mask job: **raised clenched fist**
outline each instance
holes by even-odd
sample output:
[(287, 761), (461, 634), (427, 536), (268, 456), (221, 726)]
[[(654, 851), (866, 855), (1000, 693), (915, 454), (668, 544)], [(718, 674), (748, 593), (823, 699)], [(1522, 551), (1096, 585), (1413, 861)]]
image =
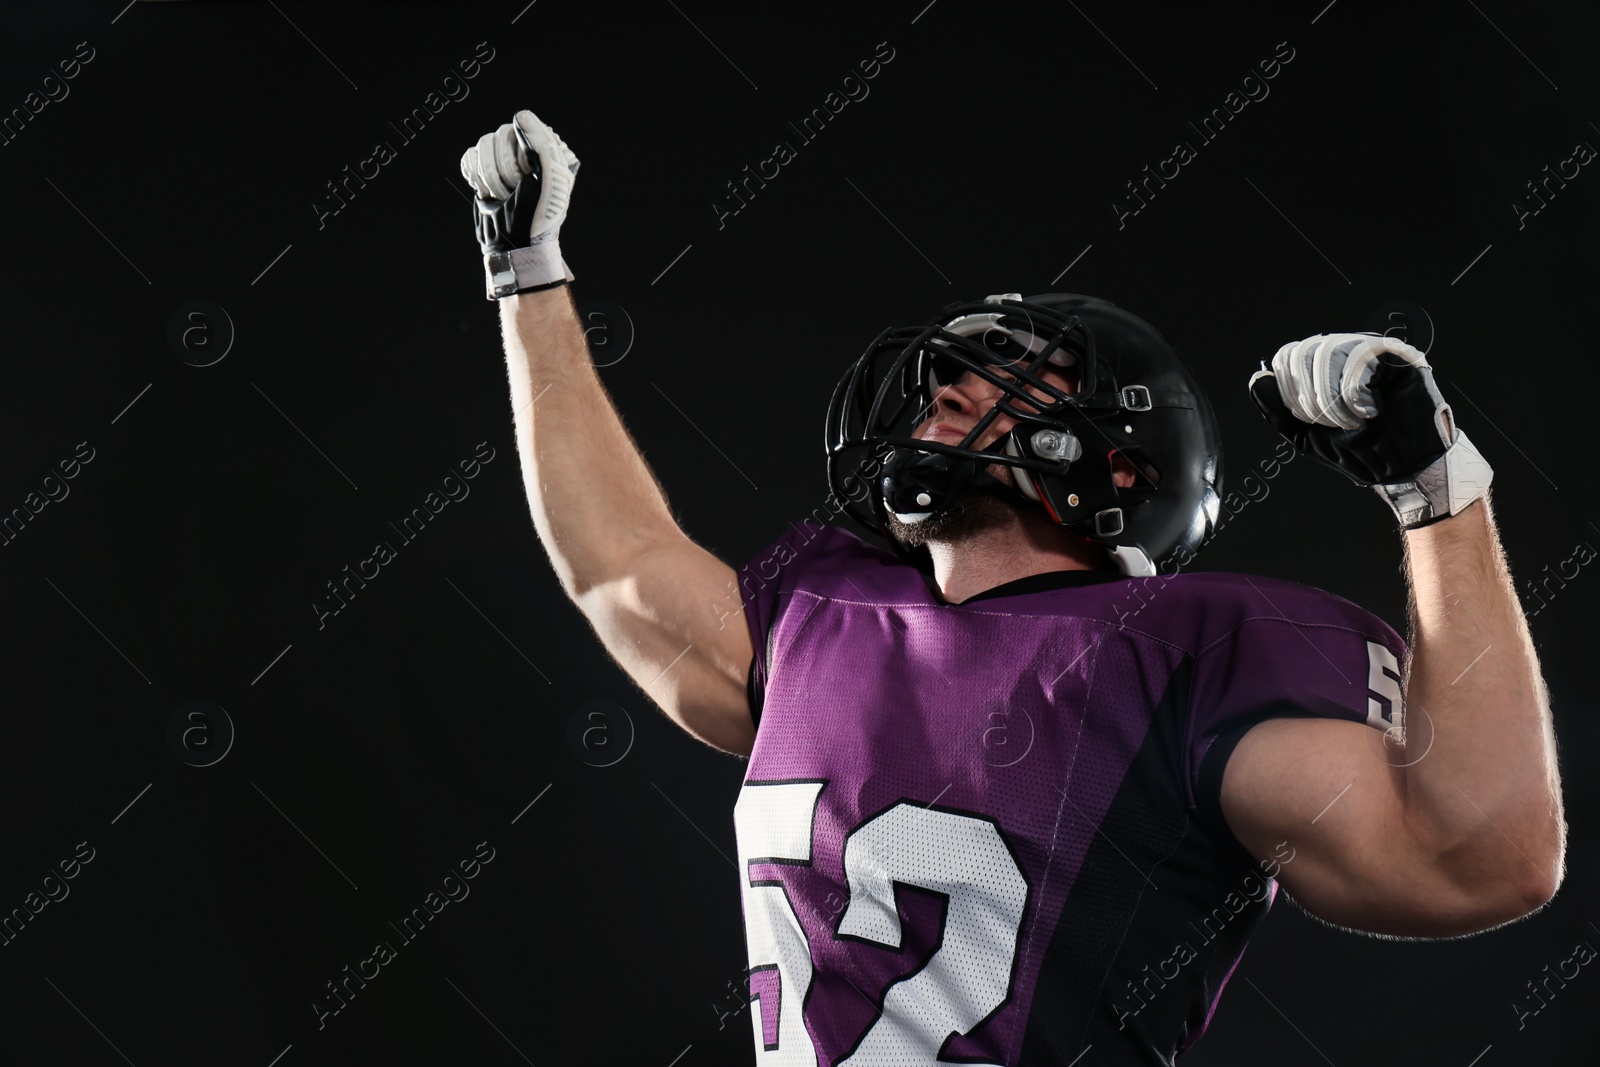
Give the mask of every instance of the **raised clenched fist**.
[(1423, 353), (1399, 340), (1373, 334), (1320, 334), (1280, 347), (1269, 369), (1264, 365), (1249, 381), (1249, 394), (1275, 429), (1303, 452), (1349, 476), (1357, 484), (1374, 487), (1392, 506), (1403, 528), (1414, 528), (1456, 514), (1488, 490), (1493, 471), (1456, 425)]
[(529, 110), (518, 111), (512, 121), (485, 135), (462, 155), (461, 172), (475, 192), (474, 221), (485, 262), (487, 298), (493, 299), (570, 282), (574, 277), (559, 252), (559, 229), (564, 222), (579, 161), (560, 137)]

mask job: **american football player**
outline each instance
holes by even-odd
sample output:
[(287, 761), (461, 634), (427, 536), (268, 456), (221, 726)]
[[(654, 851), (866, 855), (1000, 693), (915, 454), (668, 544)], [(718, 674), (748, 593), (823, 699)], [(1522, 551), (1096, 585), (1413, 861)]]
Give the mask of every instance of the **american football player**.
[(1334, 332), (1285, 345), (1247, 383), (1258, 407), (1288, 443), (1371, 489), (1394, 509), (1406, 552), (1412, 644), (1354, 603), (1293, 582), (1187, 568), (1217, 526), (1224, 470), (1215, 416), (1192, 375), (1154, 327), (1108, 301), (1078, 294), (1001, 294), (950, 307), (922, 326), (886, 330), (843, 372), (827, 412), (828, 516), (843, 514), (884, 539), (885, 550), (839, 524), (803, 519), (737, 571), (685, 537), (596, 374), (571, 302), (559, 239), (579, 162), (563, 140), (524, 110), (464, 154), (490, 298), (499, 302), (523, 476), (537, 532), (565, 589), (619, 664), (672, 720), (712, 747), (749, 758), (734, 817), (756, 1058), (760, 1064), (1016, 1064), (1169, 1063), (1202, 1034), (1250, 936), (1282, 888), (1306, 911), (1344, 929), (1398, 937), (1455, 937), (1510, 923), (1547, 903), (1562, 880), (1565, 833), (1547, 693), (1492, 522), (1489, 466), (1454, 421), (1422, 353), (1392, 338)]

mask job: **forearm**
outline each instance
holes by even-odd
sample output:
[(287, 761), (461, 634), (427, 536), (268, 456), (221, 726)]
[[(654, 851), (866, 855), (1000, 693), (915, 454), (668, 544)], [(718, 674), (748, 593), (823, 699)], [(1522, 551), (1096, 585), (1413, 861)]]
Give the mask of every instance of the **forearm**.
[(535, 526), (565, 591), (575, 598), (596, 585), (617, 579), (640, 553), (678, 530), (663, 493), (624, 426), (591, 361), (567, 286), (503, 298), (499, 303), (522, 474)]
[(1403, 534), (1411, 593), (1412, 652), (1406, 685), (1407, 726), (1404, 756), (1408, 820), (1461, 882), (1490, 885), (1525, 884), (1550, 895), (1560, 882), (1565, 832), (1552, 722), (1538, 661), (1495, 530), (1487, 496), (1454, 516)]

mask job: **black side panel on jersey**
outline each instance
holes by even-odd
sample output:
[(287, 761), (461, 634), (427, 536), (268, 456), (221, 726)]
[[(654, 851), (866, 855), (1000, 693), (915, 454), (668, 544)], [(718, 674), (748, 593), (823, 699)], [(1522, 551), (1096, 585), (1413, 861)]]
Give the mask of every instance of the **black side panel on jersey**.
[(757, 684), (757, 672), (760, 655), (759, 650), (753, 657), (747, 675), (747, 700), (751, 713), (753, 725), (759, 730), (759, 724), (764, 701), (764, 693), (759, 690)]
[(1227, 728), (1214, 739), (1201, 760), (1195, 789), (1196, 805), (1202, 819), (1207, 820), (1212, 829), (1232, 840), (1240, 851), (1245, 851), (1228, 825), (1221, 803), (1222, 783), (1227, 764), (1239, 742), (1250, 729), (1271, 718), (1316, 718), (1309, 713), (1289, 705), (1281, 705), (1248, 717)]
[[(1154, 712), (1151, 726), (1109, 806), (1067, 897), (1045, 954), (1030, 1008), (1019, 1067), (1067, 1064), (1092, 1044), (1096, 1063), (1171, 1065), (1176, 1052), (1188, 1046), (1203, 1026), (1221, 987), (1267, 908), (1265, 878), (1237, 842), (1189, 812), (1185, 797), (1182, 758), (1193, 661), (1185, 657)], [(1232, 912), (1223, 902), (1232, 890), (1241, 906)]]

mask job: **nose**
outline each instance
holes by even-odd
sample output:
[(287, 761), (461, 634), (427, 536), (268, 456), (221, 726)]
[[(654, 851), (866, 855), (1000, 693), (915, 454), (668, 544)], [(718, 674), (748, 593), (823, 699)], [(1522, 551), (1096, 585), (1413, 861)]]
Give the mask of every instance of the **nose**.
[(938, 387), (933, 407), (933, 414), (947, 413), (981, 415), (994, 400), (1003, 395), (1003, 390), (967, 370), (952, 384)]

